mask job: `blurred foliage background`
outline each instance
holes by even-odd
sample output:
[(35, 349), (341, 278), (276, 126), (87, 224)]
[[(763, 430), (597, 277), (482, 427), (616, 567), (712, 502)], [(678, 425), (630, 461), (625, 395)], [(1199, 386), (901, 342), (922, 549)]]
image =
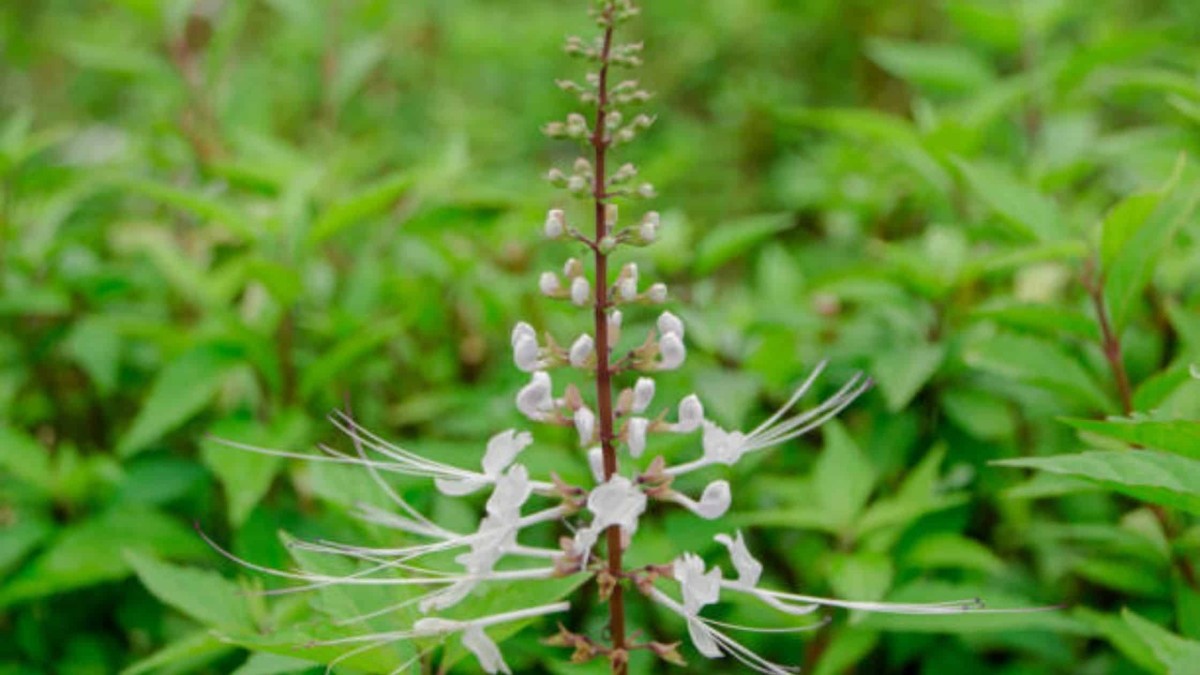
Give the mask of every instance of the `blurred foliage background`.
[[(644, 274), (668, 281), (689, 327), (690, 365), (659, 383), (665, 396), (697, 391), (720, 423), (756, 425), (822, 357), (831, 360), (827, 391), (861, 368), (879, 385), (825, 431), (734, 471), (734, 523), (746, 529), (774, 584), (839, 597), (935, 600), (979, 595), (998, 607), (1064, 603), (1060, 612), (946, 619), (843, 615), (814, 635), (747, 637), (766, 656), (820, 673), (1194, 673), (1200, 650), (1200, 371), (1200, 228), (1195, 211), (1200, 118), (1200, 5), (1189, 0), (921, 0), (903, 3), (825, 0), (649, 0), (632, 31), (647, 42), (646, 83), (660, 124), (622, 155), (659, 188), (664, 243), (635, 254)], [(539, 242), (540, 220), (559, 197), (538, 177), (572, 150), (542, 137), (538, 126), (572, 109), (552, 80), (580, 72), (558, 49), (568, 33), (590, 34), (582, 2), (449, 0), (6, 0), (0, 11), (0, 673), (311, 673), (338, 652), (297, 650), (329, 614), (364, 598), (288, 596), (275, 601), (247, 591), (276, 583), (223, 562), (189, 527), (192, 521), (243, 557), (278, 568), (292, 565), (278, 533), (359, 540), (388, 537), (347, 517), (347, 507), (378, 495), (365, 476), (223, 449), (205, 441), (207, 433), (301, 451), (320, 441), (345, 446), (323, 416), (346, 405), (370, 428), (420, 451), (473, 466), (488, 435), (519, 422), (511, 398), (524, 379), (510, 364), (508, 330), (521, 318), (568, 338), (584, 328), (584, 317), (538, 299), (536, 274), (560, 265), (565, 249)], [(661, 562), (683, 548), (712, 552), (714, 526), (669, 513), (639, 536), (638, 562)], [(518, 634), (505, 652), (519, 672), (598, 672), (536, 642), (549, 625)], [(587, 467), (566, 436), (540, 433), (531, 464), (583, 477)], [(415, 482), (404, 495), (452, 524), (472, 517)], [(664, 639), (683, 628), (639, 605), (633, 621)], [(762, 608), (723, 607), (728, 621), (778, 625)], [(348, 662), (344, 672), (388, 672), (396, 654)], [(654, 317), (630, 314), (629, 336)], [(682, 457), (696, 449), (672, 443), (661, 450)]]

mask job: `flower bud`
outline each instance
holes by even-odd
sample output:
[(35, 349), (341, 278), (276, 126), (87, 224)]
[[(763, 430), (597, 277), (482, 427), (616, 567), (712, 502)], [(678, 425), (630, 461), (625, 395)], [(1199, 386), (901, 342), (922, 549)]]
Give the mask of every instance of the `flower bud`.
[(513, 354), (514, 362), (519, 369), (526, 372), (530, 372), (541, 369), (544, 365), (539, 358), (540, 352), (540, 348), (536, 338), (525, 335), (521, 335), (515, 342), (513, 346)]
[(653, 185), (649, 183), (643, 183), (637, 188), (637, 193), (640, 197), (648, 199), (655, 197), (657, 193)]
[(581, 446), (586, 446), (594, 441), (594, 436), (596, 419), (594, 413), (585, 406), (576, 410), (574, 416), (574, 424), (579, 435)]
[(572, 366), (579, 368), (585, 367), (592, 356), (594, 351), (594, 343), (593, 338), (589, 335), (583, 333), (572, 345), (569, 352), (569, 360)]
[(620, 310), (613, 309), (607, 316), (608, 344), (613, 345), (619, 341), (621, 330), (623, 316)]
[(619, 217), (619, 209), (617, 204), (607, 204), (605, 207), (605, 225), (610, 231), (616, 227)]
[(549, 297), (555, 297), (561, 292), (561, 284), (558, 275), (552, 272), (547, 271), (542, 273), (539, 279), (539, 288), (541, 293)]
[(626, 442), (631, 456), (638, 459), (643, 453), (646, 446), (646, 437), (649, 420), (643, 417), (631, 417), (628, 421), (626, 429)]
[(547, 137), (554, 138), (563, 138), (566, 134), (566, 127), (562, 122), (554, 121), (546, 124), (542, 127), (542, 131)]
[(707, 485), (698, 503), (693, 502), (689, 507), (692, 512), (701, 517), (708, 520), (713, 520), (722, 516), (727, 512), (731, 504), (731, 495), (730, 484), (724, 480), (717, 480)]
[(601, 252), (606, 255), (611, 253), (616, 247), (618, 242), (616, 238), (610, 235), (605, 235), (598, 244), (598, 247)]
[(588, 303), (590, 296), (590, 285), (586, 277), (581, 275), (574, 278), (571, 285), (570, 292), (571, 302), (577, 306), (583, 306)]
[(553, 209), (548, 212), (544, 227), (544, 232), (547, 238), (552, 239), (557, 239), (563, 236), (565, 229), (565, 215), (563, 210), (559, 209)]
[(659, 317), (657, 321), (657, 327), (660, 335), (675, 334), (681, 338), (684, 337), (684, 324), (680, 319), (669, 311), (665, 311)]
[(518, 392), (516, 399), (516, 406), (521, 413), (535, 421), (547, 421), (555, 405), (552, 396), (552, 383), (549, 375), (543, 371), (538, 371), (533, 374), (531, 381)]
[(679, 405), (679, 415), (678, 422), (672, 427), (672, 431), (680, 433), (688, 433), (699, 428), (704, 419), (704, 408), (698, 397), (694, 394), (690, 394), (681, 401)]
[(595, 446), (588, 450), (587, 457), (590, 470), (596, 483), (603, 483), (605, 479), (604, 475), (603, 456), (603, 449), (599, 446)]
[(567, 116), (566, 125), (567, 134), (572, 137), (581, 137), (586, 136), (588, 132), (586, 119), (580, 113), (572, 113)]
[(632, 412), (640, 413), (645, 411), (651, 402), (654, 396), (656, 388), (656, 383), (652, 378), (644, 377), (640, 377), (637, 381), (633, 390), (633, 399), (631, 407)]
[(668, 333), (659, 339), (659, 349), (661, 357), (661, 361), (658, 365), (658, 370), (673, 370), (679, 367), (684, 361), (686, 357), (686, 350), (680, 337), (674, 333)]
[(570, 192), (578, 194), (586, 190), (587, 186), (587, 181), (583, 176), (577, 175), (572, 175), (567, 182), (567, 188)]
[(554, 185), (561, 186), (566, 184), (566, 176), (562, 171), (556, 168), (551, 168), (546, 175), (546, 179)]
[(515, 325), (511, 333), (511, 345), (515, 348), (520, 337), (529, 337), (535, 340), (537, 336), (536, 332), (531, 325), (526, 322), (522, 321)]
[(660, 217), (657, 211), (651, 211), (644, 216), (639, 228), (639, 237), (642, 243), (651, 243), (657, 239), (657, 230), (660, 224)]
[(658, 282), (654, 284), (647, 290), (646, 297), (650, 302), (657, 304), (661, 304), (665, 302), (668, 294), (667, 287), (664, 283)]
[(638, 269), (636, 263), (628, 263), (623, 268), (617, 280), (617, 295), (620, 300), (627, 301), (632, 301), (637, 297), (638, 273)]
[(563, 275), (569, 279), (573, 279), (583, 274), (583, 265), (577, 258), (571, 257), (564, 264), (563, 271)]

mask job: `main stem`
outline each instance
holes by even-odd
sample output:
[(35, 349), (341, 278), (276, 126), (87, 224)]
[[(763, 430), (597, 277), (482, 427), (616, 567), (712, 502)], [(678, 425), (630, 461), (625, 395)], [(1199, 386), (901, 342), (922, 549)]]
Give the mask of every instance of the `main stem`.
[[(603, 13), (606, 20), (597, 89), (598, 99), (591, 143), (594, 153), (594, 176), (593, 191), (595, 226), (595, 283), (594, 326), (597, 360), (596, 375), (597, 403), (605, 480), (611, 478), (618, 469), (614, 439), (614, 427), (608, 327), (608, 257), (599, 244), (609, 234), (606, 215), (606, 155), (608, 144), (605, 133), (608, 98), (607, 85), (609, 61), (613, 32), (612, 7), (608, 6)], [(609, 598), (609, 632), (614, 652), (626, 650), (624, 590), (620, 582), (623, 571), (620, 527), (614, 526), (605, 531), (608, 572), (617, 582)], [(611, 660), (613, 674), (624, 675), (627, 671), (626, 660), (615, 655)]]

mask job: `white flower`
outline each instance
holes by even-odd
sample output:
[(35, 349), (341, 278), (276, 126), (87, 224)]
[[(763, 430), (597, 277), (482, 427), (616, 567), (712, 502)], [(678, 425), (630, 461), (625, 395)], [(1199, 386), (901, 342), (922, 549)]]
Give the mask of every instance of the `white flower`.
[(668, 295), (668, 291), (667, 286), (663, 283), (659, 282), (651, 285), (647, 291), (646, 296), (649, 301), (656, 304), (660, 304), (665, 302)]
[(583, 334), (573, 343), (569, 351), (569, 361), (571, 365), (577, 368), (582, 368), (586, 366), (594, 351), (594, 341), (591, 335)]
[(637, 297), (638, 291), (638, 269), (636, 263), (629, 263), (625, 265), (620, 274), (617, 283), (617, 297), (623, 301), (632, 301)]
[(538, 370), (548, 365), (541, 357), (541, 348), (535, 336), (524, 332), (518, 333), (517, 329), (513, 330), (513, 357), (515, 365), (521, 370), (527, 372)]
[(464, 646), (474, 654), (484, 672), (490, 675), (497, 673), (503, 673), (507, 675), (511, 675), (511, 671), (504, 661), (496, 643), (485, 634), (482, 628), (476, 625), (471, 625), (463, 631), (462, 640)]
[(741, 531), (737, 530), (733, 539), (728, 534), (719, 534), (714, 537), (715, 541), (724, 545), (728, 549), (730, 557), (738, 574), (737, 583), (750, 587), (757, 586), (763, 570), (762, 564), (750, 554), (746, 545)]
[(565, 215), (562, 209), (552, 209), (548, 212), (544, 227), (545, 235), (551, 239), (558, 239), (564, 234), (565, 228)]
[(717, 464), (734, 465), (747, 451), (746, 437), (741, 431), (727, 431), (715, 424), (706, 420), (703, 424), (702, 440), (703, 456), (708, 463)]
[(473, 493), (483, 486), (496, 481), (504, 470), (509, 466), (520, 452), (532, 442), (532, 436), (527, 432), (519, 432), (509, 429), (493, 436), (488, 442), (482, 464), (484, 472), (483, 476), (458, 479), (437, 478), (434, 483), (439, 491), (449, 496), (459, 496)]
[(647, 496), (627, 478), (614, 474), (609, 480), (592, 489), (587, 498), (587, 509), (593, 514), (592, 523), (576, 532), (575, 545), (576, 553), (586, 557), (601, 532), (616, 525), (626, 537), (631, 537), (636, 533), (640, 516), (644, 513), (647, 503)]
[(588, 303), (590, 296), (590, 285), (585, 276), (576, 276), (572, 281), (570, 289), (571, 302), (577, 306), (583, 306)]
[(668, 311), (664, 311), (657, 320), (657, 327), (660, 335), (676, 334), (681, 340), (684, 336), (685, 329), (683, 322), (675, 315)]
[(671, 493), (671, 499), (702, 518), (709, 520), (713, 520), (722, 516), (726, 513), (731, 503), (731, 491), (729, 482), (721, 479), (708, 484), (702, 494), (701, 499), (697, 502), (678, 492)]
[(644, 377), (640, 377), (635, 384), (633, 391), (633, 398), (631, 407), (631, 411), (637, 413), (641, 413), (645, 411), (653, 399), (656, 389), (656, 383), (652, 378)]
[(533, 487), (530, 482), (527, 469), (522, 464), (516, 464), (496, 480), (494, 489), (486, 505), (486, 510), (488, 514), (504, 519), (514, 520), (520, 515), (520, 510), (531, 494)]
[(643, 417), (631, 417), (627, 423), (627, 435), (626, 442), (632, 457), (637, 458), (643, 454), (646, 446), (646, 437), (649, 420)]
[(722, 577), (720, 568), (714, 566), (711, 571), (705, 572), (705, 562), (698, 556), (692, 553), (685, 553), (673, 562), (673, 577), (680, 584), (684, 609), (689, 615), (696, 615), (705, 606), (719, 601)]
[(595, 427), (596, 419), (594, 413), (587, 406), (583, 406), (574, 412), (573, 420), (580, 439), (580, 445), (585, 446), (593, 442), (595, 434)]
[(704, 421), (704, 406), (695, 394), (690, 394), (680, 401), (677, 422), (666, 427), (671, 431), (677, 433), (690, 433), (699, 428)]
[(554, 297), (561, 291), (561, 283), (558, 275), (549, 271), (542, 273), (539, 279), (539, 289), (542, 294), (547, 296)]
[(545, 371), (538, 371), (533, 374), (530, 382), (519, 391), (516, 400), (516, 405), (519, 411), (527, 417), (535, 421), (548, 421), (552, 419), (556, 404), (552, 396), (552, 384), (550, 376)]
[(657, 366), (658, 370), (673, 370), (682, 365), (686, 357), (686, 350), (680, 336), (674, 333), (668, 333), (659, 340), (659, 348), (661, 359)]

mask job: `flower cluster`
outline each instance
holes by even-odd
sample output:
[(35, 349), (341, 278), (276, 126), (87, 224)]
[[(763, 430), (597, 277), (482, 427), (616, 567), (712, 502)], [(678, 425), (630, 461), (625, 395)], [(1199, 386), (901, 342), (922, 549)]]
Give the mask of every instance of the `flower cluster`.
[[(548, 597), (546, 603), (467, 620), (442, 617), (484, 585), (585, 575), (594, 579), (609, 607), (609, 644), (563, 629), (550, 643), (575, 647), (577, 660), (604, 655), (623, 674), (630, 649), (645, 649), (670, 662), (683, 663), (674, 642), (636, 643), (626, 638), (623, 591), (634, 590), (682, 618), (694, 649), (709, 659), (728, 655), (760, 673), (790, 673), (790, 668), (765, 660), (728, 635), (730, 630), (757, 630), (707, 619), (702, 612), (729, 594), (744, 595), (786, 615), (809, 615), (822, 606), (910, 614), (949, 613), (978, 608), (977, 600), (924, 605), (843, 601), (810, 596), (762, 586), (763, 566), (751, 553), (740, 530), (715, 539), (727, 548), (736, 576), (729, 578), (693, 553), (681, 552), (675, 559), (631, 571), (621, 564), (652, 501), (675, 505), (709, 521), (723, 517), (734, 497), (729, 481), (715, 476), (697, 497), (671, 488), (676, 477), (715, 467), (730, 467), (752, 453), (766, 452), (797, 439), (841, 412), (872, 384), (859, 374), (813, 408), (800, 408), (800, 400), (812, 391), (825, 366), (820, 363), (779, 410), (750, 431), (726, 429), (707, 417), (700, 397), (692, 393), (670, 406), (656, 405), (656, 375), (682, 367), (687, 357), (685, 323), (675, 314), (655, 307), (667, 301), (668, 289), (662, 282), (646, 285), (635, 262), (609, 275), (610, 256), (624, 246), (646, 246), (657, 240), (662, 219), (652, 210), (623, 227), (617, 199), (653, 196), (650, 184), (631, 185), (638, 169), (628, 164), (606, 174), (609, 149), (632, 140), (654, 122), (648, 114), (622, 115), (620, 108), (643, 103), (651, 97), (633, 79), (610, 85), (611, 69), (639, 65), (641, 45), (619, 45), (612, 40), (616, 25), (638, 13), (629, 0), (596, 1), (596, 18), (604, 34), (597, 40), (568, 39), (567, 51), (595, 65), (583, 82), (558, 83), (592, 111), (590, 118), (576, 112), (544, 129), (551, 136), (578, 140), (591, 155), (574, 161), (570, 173), (553, 169), (549, 180), (593, 204), (594, 235), (573, 226), (565, 208), (550, 209), (541, 228), (548, 239), (572, 243), (591, 254), (591, 264), (572, 256), (558, 270), (544, 272), (537, 283), (541, 294), (588, 310), (591, 330), (562, 342), (522, 321), (511, 330), (512, 361), (530, 380), (515, 395), (515, 407), (530, 423), (571, 428), (588, 460), (594, 481), (590, 486), (568, 485), (553, 474), (535, 477), (520, 456), (536, 440), (528, 430), (506, 429), (488, 439), (478, 469), (449, 465), (391, 443), (362, 428), (346, 414), (335, 414), (332, 422), (353, 441), (354, 453), (325, 448), (319, 457), (235, 444), (256, 452), (357, 466), (368, 472), (396, 508), (392, 511), (361, 505), (359, 517), (402, 534), (408, 545), (382, 549), (327, 542), (294, 542), (301, 550), (350, 558), (362, 569), (345, 576), (257, 569), (306, 583), (301, 589), (337, 584), (417, 587), (424, 590), (407, 601), (358, 617), (361, 621), (414, 606), (424, 617), (405, 630), (361, 635), (325, 643), (357, 645), (346, 656), (401, 640), (424, 640), (456, 635), (488, 674), (510, 671), (487, 632), (488, 627), (567, 611), (569, 603)], [(460, 532), (441, 527), (407, 503), (388, 481), (389, 474), (429, 479), (443, 496), (463, 499), (484, 491), (488, 495), (475, 531)], [(674, 465), (653, 452), (655, 435), (686, 435), (695, 439), (696, 454)], [(623, 312), (653, 312), (653, 326), (639, 343), (622, 345)], [(564, 535), (559, 548), (542, 548), (521, 543), (525, 532), (535, 527), (557, 528)], [(577, 370), (595, 387), (586, 393), (574, 384), (556, 388), (553, 370)], [(453, 569), (431, 569), (430, 560), (452, 551)], [(790, 631), (811, 629), (815, 623), (806, 620)]]

